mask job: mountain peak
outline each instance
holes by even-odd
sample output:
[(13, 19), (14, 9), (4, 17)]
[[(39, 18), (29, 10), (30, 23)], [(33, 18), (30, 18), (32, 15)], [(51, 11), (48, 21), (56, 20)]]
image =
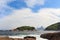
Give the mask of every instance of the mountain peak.
[(37, 30), (44, 30), (44, 27), (42, 26), (40, 27), (38, 27)]

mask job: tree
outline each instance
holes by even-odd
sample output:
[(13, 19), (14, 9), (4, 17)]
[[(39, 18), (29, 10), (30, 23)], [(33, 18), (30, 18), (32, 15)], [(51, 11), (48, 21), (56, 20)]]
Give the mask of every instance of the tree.
[(60, 30), (60, 22), (53, 24), (47, 27), (45, 30)]
[(23, 26), (15, 28), (20, 31), (29, 30), (35, 30), (35, 28), (30, 26)]

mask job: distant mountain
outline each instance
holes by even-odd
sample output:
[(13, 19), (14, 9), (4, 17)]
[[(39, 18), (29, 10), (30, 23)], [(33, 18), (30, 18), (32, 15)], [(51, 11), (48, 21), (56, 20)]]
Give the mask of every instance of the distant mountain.
[(42, 26), (40, 27), (38, 27), (37, 30), (44, 30), (44, 27)]
[(60, 30), (60, 22), (53, 24), (47, 27), (45, 30)]

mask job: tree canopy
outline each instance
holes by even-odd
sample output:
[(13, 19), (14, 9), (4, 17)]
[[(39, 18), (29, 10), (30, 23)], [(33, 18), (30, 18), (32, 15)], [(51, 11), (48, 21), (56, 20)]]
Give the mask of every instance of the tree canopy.
[(45, 30), (60, 30), (60, 22), (53, 24), (47, 27)]
[(18, 27), (15, 29), (21, 31), (28, 30), (35, 30), (35, 28), (30, 26), (20, 26), (22, 27)]

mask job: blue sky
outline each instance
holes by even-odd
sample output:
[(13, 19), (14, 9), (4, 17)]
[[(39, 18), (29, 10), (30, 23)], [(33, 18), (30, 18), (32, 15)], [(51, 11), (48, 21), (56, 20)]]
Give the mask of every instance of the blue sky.
[[(23, 8), (29, 8), (33, 11), (31, 12), (38, 12), (40, 9), (45, 8), (60, 8), (60, 0), (45, 0), (44, 4), (42, 5), (41, 5), (37, 3), (35, 3), (37, 4), (31, 3), (35, 5), (31, 5), (34, 7), (29, 7), (25, 1), (26, 0), (15, 0), (10, 2), (9, 2), (6, 4), (4, 4), (8, 6), (6, 7), (1, 8), (3, 9), (0, 11), (1, 13), (0, 12), (1, 15), (0, 16), (11, 14), (9, 13), (12, 12), (12, 9), (19, 10), (20, 9), (21, 10)], [(7, 8), (7, 7), (11, 7), (13, 9)], [(7, 10), (9, 11), (6, 11)], [(6, 12), (6, 13), (5, 14), (5, 12)]]
[(60, 4), (59, 6), (60, 2), (60, 0), (50, 0), (46, 1), (46, 2), (44, 6), (48, 8), (60, 8)]
[[(60, 22), (60, 0), (1, 0), (0, 3), (0, 24), (1, 28), (0, 29), (11, 29), (15, 28), (19, 26), (26, 25), (38, 27), (42, 25), (42, 26), (47, 27), (47, 26), (57, 22)], [(47, 23), (46, 24), (46, 22), (47, 22)]]
[(28, 7), (25, 2), (25, 0), (18, 0), (8, 3), (8, 7), (9, 6), (16, 9), (27, 8), (31, 8), (32, 11), (35, 12), (42, 8), (60, 8), (60, 0), (45, 0), (45, 1), (44, 5), (36, 4), (32, 5), (35, 7)]
[(8, 3), (8, 7), (9, 6), (16, 9), (26, 8), (27, 6), (25, 2), (23, 1), (25, 0), (18, 0)]

